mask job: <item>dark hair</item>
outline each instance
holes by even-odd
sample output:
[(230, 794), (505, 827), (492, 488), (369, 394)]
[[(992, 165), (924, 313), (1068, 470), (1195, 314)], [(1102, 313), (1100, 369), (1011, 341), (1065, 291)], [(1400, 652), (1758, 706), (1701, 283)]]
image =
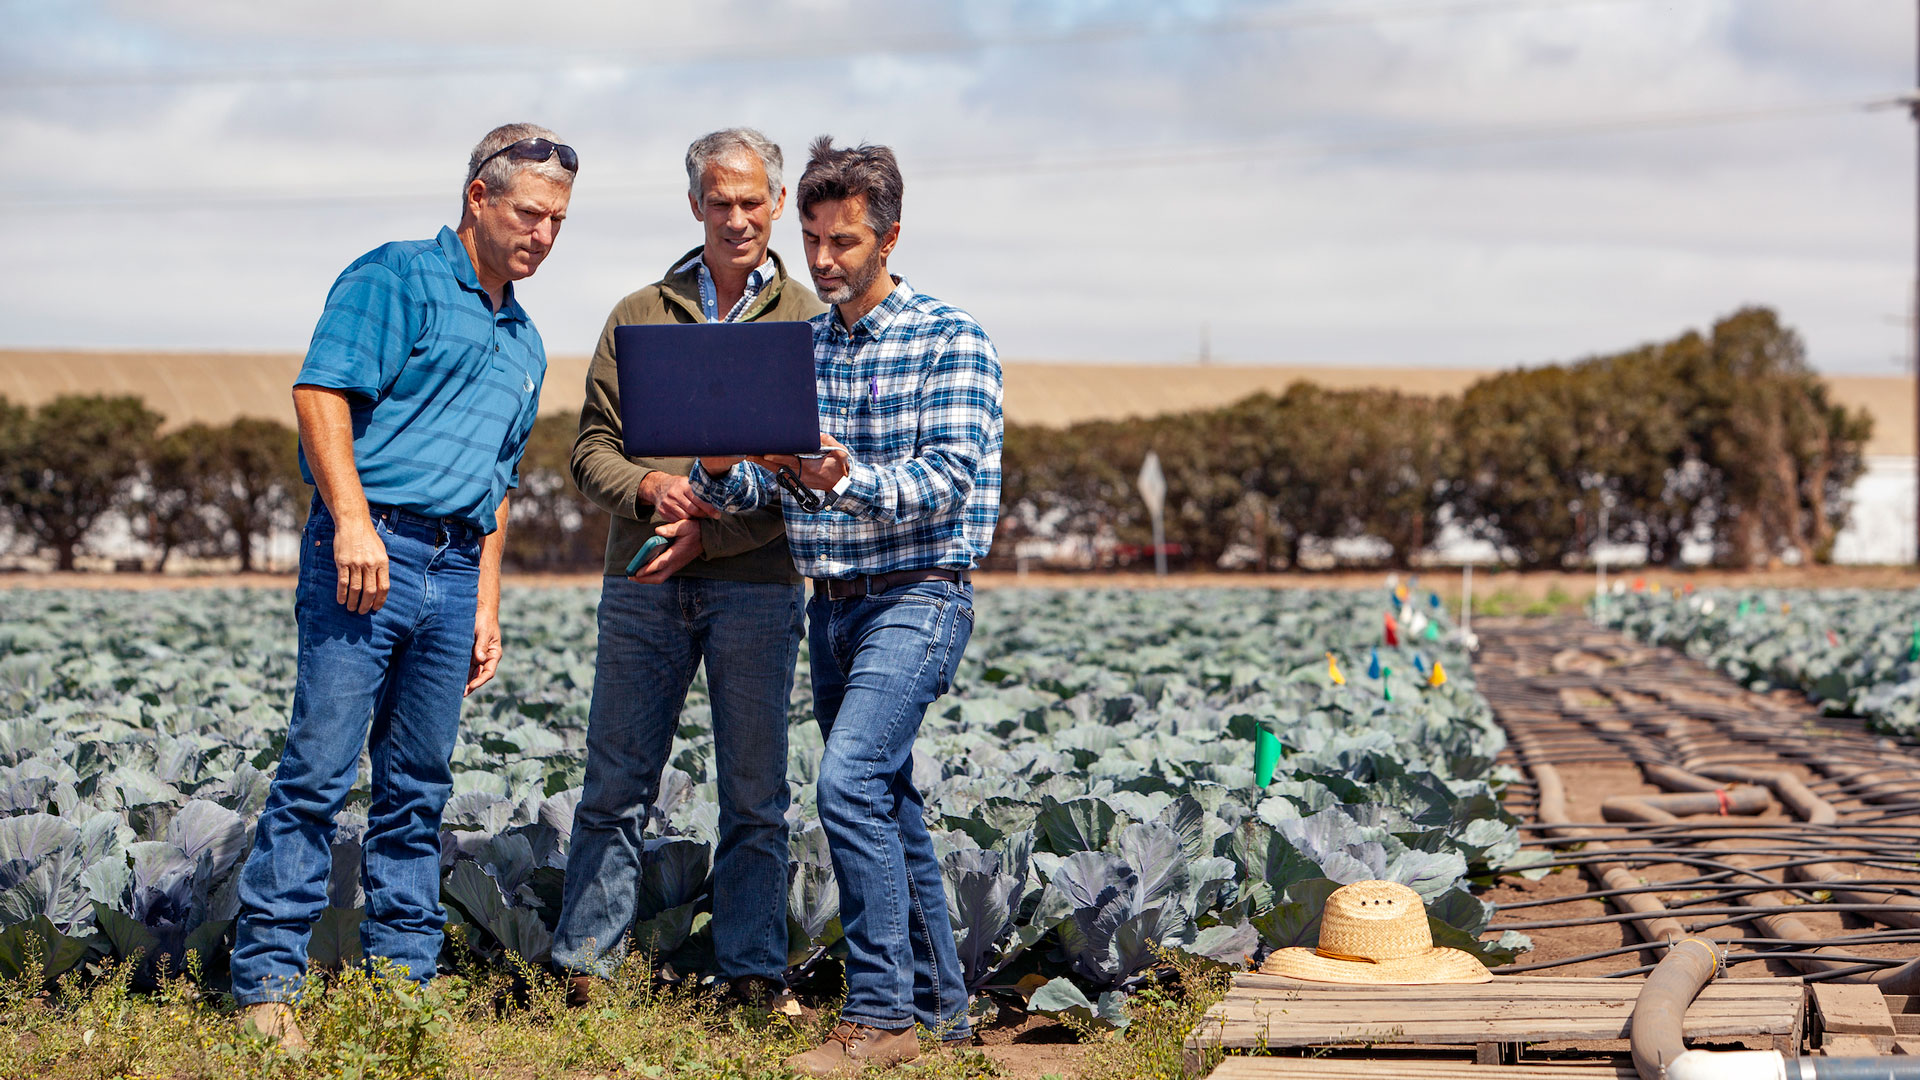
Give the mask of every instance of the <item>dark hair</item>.
[(857, 195), (866, 197), (866, 222), (878, 236), (885, 233), (900, 220), (904, 183), (894, 154), (889, 147), (869, 144), (835, 149), (830, 136), (822, 135), (811, 143), (809, 161), (797, 184), (798, 207), (803, 215), (819, 202), (844, 200)]

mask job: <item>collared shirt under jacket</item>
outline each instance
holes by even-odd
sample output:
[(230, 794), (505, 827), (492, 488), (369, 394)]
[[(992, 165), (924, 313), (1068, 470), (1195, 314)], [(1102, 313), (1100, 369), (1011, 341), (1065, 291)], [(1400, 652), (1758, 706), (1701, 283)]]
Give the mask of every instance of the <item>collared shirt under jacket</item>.
[(718, 309), (717, 286), (701, 252), (676, 267), (671, 273), (678, 275), (691, 271), (697, 274), (698, 289), (702, 312), (707, 322), (737, 322), (752, 307), (761, 290), (774, 279), (777, 269), (771, 253), (748, 277), (741, 295), (725, 314), (724, 319)]

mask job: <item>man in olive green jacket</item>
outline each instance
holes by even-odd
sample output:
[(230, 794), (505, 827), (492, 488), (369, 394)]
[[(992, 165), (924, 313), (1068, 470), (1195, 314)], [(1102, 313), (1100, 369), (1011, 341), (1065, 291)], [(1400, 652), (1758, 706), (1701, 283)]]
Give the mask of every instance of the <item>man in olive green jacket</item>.
[[(720, 808), (714, 869), (713, 924), (717, 971), (736, 1000), (797, 1013), (786, 987), (788, 854), (787, 713), (802, 626), (803, 595), (778, 509), (725, 515), (691, 493), (686, 477), (692, 459), (625, 457), (613, 340), (614, 327), (645, 323), (808, 319), (826, 309), (806, 288), (790, 281), (780, 259), (769, 251), (770, 229), (784, 208), (780, 150), (757, 131), (732, 129), (702, 137), (688, 151), (689, 202), (705, 229), (705, 244), (679, 259), (662, 280), (628, 296), (613, 308), (592, 360), (571, 470), (579, 489), (610, 515), (584, 793), (575, 813), (562, 913), (552, 952), (557, 964), (571, 975), (570, 999), (584, 1004), (596, 977), (607, 977), (620, 964), (637, 914), (636, 897), (645, 828), (695, 669), (706, 663)], [(658, 533), (672, 542), (629, 579), (626, 569), (646, 539)]]

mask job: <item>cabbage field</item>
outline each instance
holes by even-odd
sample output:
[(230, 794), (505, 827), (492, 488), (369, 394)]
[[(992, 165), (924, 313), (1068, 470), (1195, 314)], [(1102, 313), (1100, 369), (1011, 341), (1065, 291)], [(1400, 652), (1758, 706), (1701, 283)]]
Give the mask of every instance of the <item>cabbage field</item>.
[(1709, 663), (1751, 689), (1763, 691), (1779, 687), (1804, 691), (1829, 714), (1861, 716), (1888, 732), (1911, 733), (1920, 728), (1920, 591), (1847, 589), (1803, 590), (1704, 590), (1696, 593), (1625, 591), (1603, 597), (1592, 607), (1596, 620), (1647, 643), (1668, 646)]
[[(1495, 757), (1504, 743), (1440, 607), (1391, 592), (990, 590), (977, 597), (977, 631), (950, 695), (932, 707), (913, 764), (941, 850), (961, 959), (976, 994), (1029, 997), (1032, 1008), (1125, 1023), (1125, 996), (1163, 972), (1168, 949), (1238, 966), (1276, 947), (1314, 942), (1321, 903), (1336, 884), (1370, 877), (1403, 881), (1427, 898), (1437, 939), (1500, 963), (1528, 944), (1516, 933), (1481, 942), (1492, 909), (1469, 893), (1470, 883), (1518, 860), (1516, 822), (1499, 808)], [(290, 592), (188, 590), (137, 593), (0, 591), (0, 974), (17, 975), (36, 957), (49, 977), (110, 958), (137, 959), (144, 979), (196, 952), (208, 982), (219, 985), (233, 927), (237, 873), (281, 746), (295, 665)], [(594, 655), (594, 590), (507, 590), (500, 676), (468, 703), (441, 847), (450, 949), (548, 959), (582, 770)], [(653, 818), (636, 937), (668, 976), (701, 972), (708, 956), (707, 897), (717, 814), (705, 687), (696, 683)], [(790, 961), (795, 976), (831, 976), (839, 938), (836, 889), (810, 786), (822, 743), (807, 690), (804, 652), (791, 715)], [(330, 901), (310, 950), (320, 966), (354, 960), (363, 905), (359, 844), (366, 795), (364, 771), (334, 838)], [(1255, 786), (1256, 735), (1264, 727), (1286, 747), (1271, 785)]]

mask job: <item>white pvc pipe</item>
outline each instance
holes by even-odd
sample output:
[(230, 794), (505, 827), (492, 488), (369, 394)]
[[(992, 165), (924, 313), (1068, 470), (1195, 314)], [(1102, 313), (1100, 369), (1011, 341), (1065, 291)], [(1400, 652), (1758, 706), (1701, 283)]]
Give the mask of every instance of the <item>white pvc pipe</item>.
[(1773, 1050), (1716, 1052), (1700, 1050), (1688, 1050), (1666, 1065), (1666, 1080), (1787, 1080), (1787, 1061), (1781, 1053)]

